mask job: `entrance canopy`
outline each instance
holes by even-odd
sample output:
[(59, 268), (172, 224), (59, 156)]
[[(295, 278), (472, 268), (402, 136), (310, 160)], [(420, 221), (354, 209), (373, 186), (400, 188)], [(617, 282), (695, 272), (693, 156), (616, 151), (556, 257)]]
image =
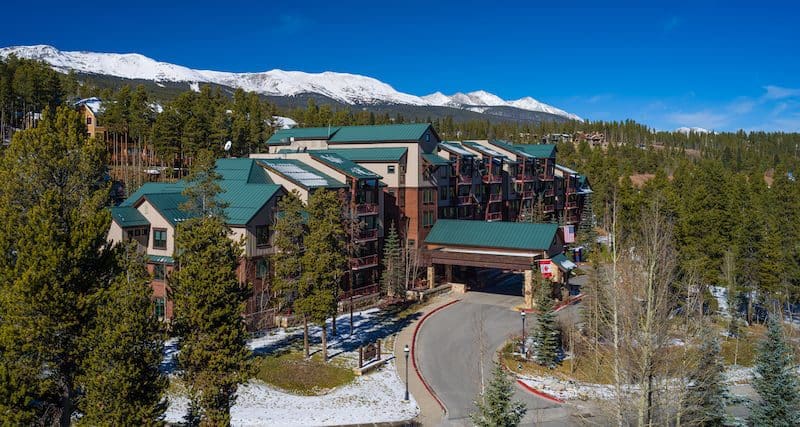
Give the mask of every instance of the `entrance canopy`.
[(425, 241), (431, 264), (454, 265), (515, 270), (530, 270), (532, 265), (536, 260), (550, 258), (550, 254), (559, 254), (563, 248), (563, 238), (558, 231), (558, 226), (553, 224), (506, 222), (486, 222), (480, 221), (440, 219), (435, 224)]

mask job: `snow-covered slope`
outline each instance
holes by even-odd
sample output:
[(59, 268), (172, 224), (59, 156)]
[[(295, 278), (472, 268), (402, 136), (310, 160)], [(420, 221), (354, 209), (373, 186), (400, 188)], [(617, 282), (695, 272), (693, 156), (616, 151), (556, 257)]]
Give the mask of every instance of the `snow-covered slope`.
[(389, 85), (374, 78), (352, 74), (331, 72), (313, 73), (277, 70), (254, 73), (236, 73), (194, 69), (158, 61), (136, 53), (127, 54), (62, 51), (47, 45), (0, 47), (0, 58), (13, 54), (22, 58), (36, 59), (48, 63), (55, 69), (62, 72), (73, 70), (80, 73), (105, 75), (131, 79), (139, 79), (157, 82), (186, 82), (189, 88), (195, 90), (199, 88), (198, 83), (213, 83), (273, 96), (293, 96), (301, 94), (319, 94), (343, 103), (352, 105), (375, 104), (392, 104), (426, 106), (444, 106), (485, 112), (489, 107), (510, 107), (529, 111), (542, 112), (580, 121), (578, 116), (540, 102), (530, 97), (512, 101), (506, 101), (495, 95), (484, 91), (477, 91), (447, 96), (439, 92), (423, 97), (399, 92)]

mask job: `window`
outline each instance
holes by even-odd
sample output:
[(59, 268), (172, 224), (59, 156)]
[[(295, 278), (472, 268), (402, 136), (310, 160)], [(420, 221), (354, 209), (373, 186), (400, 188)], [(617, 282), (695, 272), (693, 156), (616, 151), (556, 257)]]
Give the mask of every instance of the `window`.
[(433, 226), (435, 216), (433, 211), (423, 211), (422, 224), (425, 229)]
[(158, 297), (154, 299), (154, 312), (157, 318), (160, 319), (164, 319), (165, 317), (165, 298), (161, 297)]
[(430, 142), (430, 133), (426, 133), (425, 136), (425, 138), (426, 142)]
[(92, 123), (92, 119), (91, 117), (87, 117), (86, 119), (86, 123), (87, 125), (91, 125)]
[(153, 229), (153, 249), (167, 249), (167, 229)]
[(269, 245), (269, 229), (267, 225), (255, 226), (256, 245), (260, 247)]
[(439, 199), (442, 200), (447, 200), (449, 197), (449, 187), (445, 186), (441, 186), (443, 187), (439, 187)]
[(265, 258), (261, 258), (256, 261), (256, 278), (260, 279), (264, 279), (268, 277), (269, 267), (268, 262)]
[(422, 194), (423, 204), (431, 204), (435, 203), (435, 201), (436, 189), (423, 189)]
[(153, 271), (154, 279), (157, 280), (165, 280), (166, 276), (166, 268), (165, 264), (164, 264), (158, 263), (160, 264), (153, 264)]
[(387, 168), (387, 173), (390, 174), (394, 174), (395, 172), (395, 165), (388, 165)]

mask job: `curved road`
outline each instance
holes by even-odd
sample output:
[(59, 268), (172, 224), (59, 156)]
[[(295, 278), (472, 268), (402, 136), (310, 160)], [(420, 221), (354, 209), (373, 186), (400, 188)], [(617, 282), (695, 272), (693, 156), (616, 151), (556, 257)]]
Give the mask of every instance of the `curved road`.
[[(522, 325), (519, 313), (511, 308), (523, 303), (521, 274), (506, 276), (501, 276), (499, 283), (481, 291), (469, 291), (461, 301), (433, 315), (419, 331), (416, 346), (417, 359), (420, 371), (447, 408), (447, 414), (441, 425), (452, 426), (472, 426), (468, 415), (475, 410), (474, 402), (481, 388), (481, 378), (488, 385), (491, 375), (493, 354), (511, 334), (520, 334)], [(522, 425), (558, 426), (576, 425), (569, 406), (556, 404), (527, 393), (515, 384), (515, 399), (525, 402), (528, 409)], [(526, 334), (530, 333), (531, 318), (530, 314), (526, 320)]]

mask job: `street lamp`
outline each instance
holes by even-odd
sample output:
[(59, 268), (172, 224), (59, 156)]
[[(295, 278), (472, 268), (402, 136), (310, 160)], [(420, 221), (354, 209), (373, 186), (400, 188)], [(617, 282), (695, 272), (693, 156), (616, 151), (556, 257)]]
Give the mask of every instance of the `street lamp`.
[(525, 324), (526, 312), (523, 310), (521, 310), (520, 313), (522, 321), (522, 338), (521, 340), (522, 354), (524, 358), (526, 356), (525, 349)]
[(406, 387), (405, 392), (405, 401), (409, 401), (409, 395), (408, 374), (408, 363), (410, 350), (408, 345), (407, 343), (404, 347), (405, 361), (405, 383)]

